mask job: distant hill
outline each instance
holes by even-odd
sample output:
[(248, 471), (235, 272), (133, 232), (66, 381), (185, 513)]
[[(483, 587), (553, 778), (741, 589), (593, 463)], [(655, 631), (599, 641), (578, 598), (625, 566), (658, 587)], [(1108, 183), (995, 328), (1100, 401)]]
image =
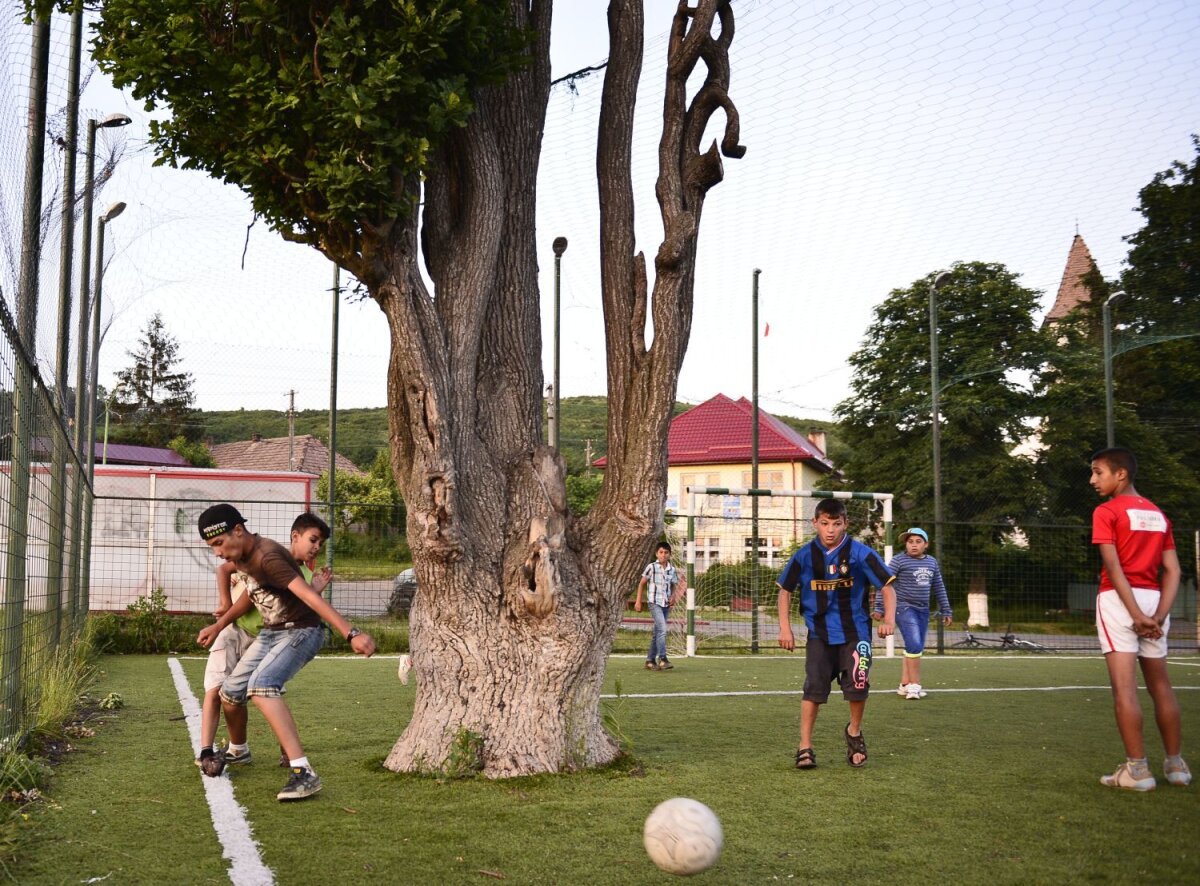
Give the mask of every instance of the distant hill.
[[(580, 473), (585, 467), (589, 443), (592, 460), (606, 454), (607, 398), (602, 396), (567, 397), (561, 401), (562, 420), (560, 443), (569, 473)], [(378, 452), (386, 448), (388, 441), (386, 408), (339, 409), (337, 433), (337, 451), (365, 470), (372, 464)], [(270, 410), (236, 410), (230, 411), (197, 412), (194, 421), (202, 427), (201, 439), (214, 444), (249, 439), (255, 432), (265, 437), (283, 437), (289, 432), (286, 412)], [(304, 410), (296, 413), (295, 430), (296, 434), (311, 434), (328, 445), (328, 412), (320, 410)], [(826, 431), (833, 446), (836, 426), (833, 422), (779, 415), (780, 419), (802, 433), (817, 430)], [(692, 404), (676, 403), (675, 415), (687, 411)]]

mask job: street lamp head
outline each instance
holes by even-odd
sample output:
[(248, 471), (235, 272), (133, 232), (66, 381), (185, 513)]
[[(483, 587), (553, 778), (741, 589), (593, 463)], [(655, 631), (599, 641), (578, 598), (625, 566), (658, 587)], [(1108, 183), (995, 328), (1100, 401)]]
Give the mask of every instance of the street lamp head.
[(1108, 297), (1104, 304), (1107, 307), (1115, 307), (1128, 299), (1128, 293), (1122, 290), (1118, 290)]
[(555, 256), (557, 258), (561, 257), (566, 250), (568, 245), (568, 241), (567, 238), (561, 236), (555, 238), (552, 244), (552, 248)]
[(100, 221), (106, 223), (120, 215), (126, 209), (126, 203), (122, 202), (116, 202), (110, 206), (106, 212), (101, 217)]
[(130, 117), (126, 115), (118, 113), (114, 113), (108, 115), (96, 125), (102, 128), (114, 128), (129, 125), (132, 121)]
[(932, 285), (935, 290), (940, 290), (945, 284), (949, 282), (952, 277), (952, 273), (949, 271), (941, 271), (934, 279)]

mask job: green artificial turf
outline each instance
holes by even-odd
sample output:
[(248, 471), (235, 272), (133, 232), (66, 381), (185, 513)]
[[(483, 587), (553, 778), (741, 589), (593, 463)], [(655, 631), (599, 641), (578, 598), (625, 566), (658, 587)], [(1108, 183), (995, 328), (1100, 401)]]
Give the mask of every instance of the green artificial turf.
[[(926, 657), (923, 667), (928, 698), (910, 702), (890, 693), (873, 694), (865, 715), (871, 762), (861, 771), (847, 767), (841, 732), (848, 710), (837, 694), (820, 714), (814, 744), (821, 765), (813, 772), (794, 771), (803, 654), (790, 656), (677, 659), (673, 672), (644, 672), (640, 656), (612, 658), (605, 683), (610, 694), (619, 679), (623, 696), (604, 704), (633, 745), (630, 758), (602, 772), (495, 782), (398, 776), (380, 765), (409, 718), (415, 687), (397, 682), (395, 659), (317, 659), (296, 677), (287, 696), (325, 790), (311, 800), (281, 805), (273, 797), (285, 780), (274, 743), (256, 711), (250, 717), (255, 762), (230, 774), (266, 863), (280, 884), (371, 883), (665, 883), (673, 880), (653, 867), (641, 845), (641, 824), (654, 805), (671, 796), (691, 796), (711, 806), (724, 823), (725, 849), (716, 866), (697, 879), (710, 883), (797, 882), (1114, 883), (1195, 883), (1200, 873), (1200, 784), (1181, 789), (1161, 783), (1154, 793), (1134, 794), (1102, 788), (1097, 779), (1122, 759), (1103, 662), (1098, 656)], [(120, 692), (126, 704), (64, 761), (32, 820), (37, 835), (12, 873), (21, 884), (78, 883), (100, 876), (103, 883), (229, 883), (165, 657), (104, 658), (98, 693)], [(1184, 712), (1185, 739), (1200, 727), (1200, 659), (1187, 655), (1171, 668)], [(896, 687), (900, 659), (877, 658), (871, 677), (877, 690)], [(1161, 749), (1149, 712), (1145, 721), (1152, 768), (1161, 772)], [(182, 661), (193, 690), (199, 697), (204, 661)], [(647, 698), (644, 693), (789, 693)]]

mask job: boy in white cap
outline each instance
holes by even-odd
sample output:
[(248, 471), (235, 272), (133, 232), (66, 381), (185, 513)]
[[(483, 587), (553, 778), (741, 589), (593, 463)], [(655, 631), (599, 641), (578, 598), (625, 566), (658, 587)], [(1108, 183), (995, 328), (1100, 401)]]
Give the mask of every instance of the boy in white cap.
[[(926, 553), (929, 541), (927, 533), (923, 529), (914, 527), (901, 534), (900, 541), (906, 550), (895, 555), (888, 565), (896, 577), (894, 584), (897, 599), (895, 624), (904, 641), (904, 652), (901, 681), (896, 693), (907, 699), (920, 699), (927, 695), (921, 685), (920, 668), (930, 616), (931, 592), (936, 592), (940, 614), (946, 626), (952, 623), (952, 612), (938, 561)], [(871, 616), (877, 620), (883, 617), (882, 602), (879, 598)]]

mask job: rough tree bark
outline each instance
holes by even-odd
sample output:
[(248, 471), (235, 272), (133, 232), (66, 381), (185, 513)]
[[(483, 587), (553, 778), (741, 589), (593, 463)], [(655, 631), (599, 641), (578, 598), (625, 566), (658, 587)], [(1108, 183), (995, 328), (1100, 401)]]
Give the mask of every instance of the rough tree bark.
[[(388, 390), (393, 467), (408, 507), (408, 530), (419, 586), (409, 618), (417, 692), (413, 718), (384, 763), (396, 772), (464, 766), (496, 778), (579, 768), (610, 762), (620, 750), (601, 724), (600, 693), (606, 658), (620, 620), (624, 599), (660, 531), (666, 480), (666, 434), (690, 327), (697, 237), (705, 193), (723, 177), (718, 146), (699, 151), (705, 126), (717, 110), (725, 112), (724, 154), (739, 158), (737, 113), (727, 95), (733, 19), (728, 0), (679, 3), (670, 40), (658, 193), (666, 234), (655, 259), (656, 278), (650, 303), (654, 342), (645, 346), (648, 286), (644, 257), (635, 252), (630, 158), (634, 101), (642, 62), (643, 15), (641, 2), (613, 0), (609, 9), (611, 52), (605, 79), (598, 152), (609, 401), (609, 466), (597, 504), (585, 520), (574, 521), (566, 508), (563, 460), (541, 440), (541, 349), (535, 237), (536, 176), (549, 87), (550, 0), (512, 1), (513, 18), (536, 34), (530, 67), (482, 94), (471, 122), (440, 149), (424, 181), (422, 228), (415, 212), (380, 230), (366, 230), (353, 249), (324, 244), (362, 280), (387, 317), (392, 337)], [(709, 77), (689, 104), (686, 93), (688, 76), (702, 60)], [(428, 292), (417, 266), (422, 254), (437, 295)], [(415, 198), (421, 183), (404, 179), (395, 186)]]

